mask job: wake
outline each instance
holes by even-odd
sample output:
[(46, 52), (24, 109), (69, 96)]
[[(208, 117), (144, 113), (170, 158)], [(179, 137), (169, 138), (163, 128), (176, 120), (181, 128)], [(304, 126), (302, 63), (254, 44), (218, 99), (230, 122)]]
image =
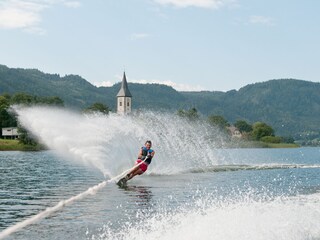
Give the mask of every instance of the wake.
[(62, 209), (66, 206), (71, 204), (74, 202), (82, 199), (89, 195), (94, 195), (100, 190), (108, 184), (111, 183), (115, 183), (124, 176), (142, 163), (142, 162), (135, 166), (114, 177), (111, 179), (103, 181), (100, 183), (94, 186), (89, 188), (85, 191), (81, 193), (66, 200), (61, 201), (53, 207), (50, 207), (43, 211), (37, 214), (32, 217), (25, 220), (16, 224), (16, 225), (9, 227), (0, 233), (0, 239), (7, 237), (13, 233), (18, 231), (27, 226), (35, 223), (39, 221), (44, 218), (45, 218)]
[(307, 169), (320, 168), (320, 165), (315, 165), (295, 164), (271, 164), (251, 165), (245, 165), (247, 164), (242, 165), (238, 165), (234, 164), (235, 165), (219, 165), (210, 167), (194, 169), (184, 172), (187, 173), (196, 173), (217, 172), (238, 171), (251, 171), (266, 170), (287, 169)]
[(257, 195), (249, 190), (248, 194), (238, 195), (234, 198), (222, 200), (206, 193), (199, 197), (194, 199), (194, 202), (173, 210), (162, 207), (159, 211), (144, 218), (137, 220), (136, 224), (126, 225), (119, 229), (113, 229), (111, 225), (105, 224), (99, 233), (87, 233), (88, 239), (111, 239), (128, 240), (137, 239), (141, 240), (158, 239), (164, 240), (207, 239), (232, 240), (235, 239), (258, 240), (295, 240), (320, 239), (320, 194), (316, 193), (311, 195), (300, 195), (293, 197), (278, 197), (272, 200), (264, 201), (252, 199), (251, 195)]

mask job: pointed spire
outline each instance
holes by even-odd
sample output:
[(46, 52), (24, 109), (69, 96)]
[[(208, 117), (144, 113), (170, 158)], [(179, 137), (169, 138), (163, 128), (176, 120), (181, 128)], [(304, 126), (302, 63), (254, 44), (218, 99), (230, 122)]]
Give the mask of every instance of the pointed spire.
[(132, 97), (132, 96), (128, 88), (128, 86), (125, 72), (124, 72), (122, 81), (121, 88), (119, 91), (117, 95), (117, 97)]

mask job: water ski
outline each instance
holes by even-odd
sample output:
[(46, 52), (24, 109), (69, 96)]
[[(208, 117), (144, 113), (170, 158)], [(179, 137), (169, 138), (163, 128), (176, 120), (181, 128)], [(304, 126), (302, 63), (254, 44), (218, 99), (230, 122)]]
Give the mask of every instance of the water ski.
[(122, 178), (117, 182), (117, 184), (118, 186), (123, 187), (127, 186), (127, 181), (126, 177)]

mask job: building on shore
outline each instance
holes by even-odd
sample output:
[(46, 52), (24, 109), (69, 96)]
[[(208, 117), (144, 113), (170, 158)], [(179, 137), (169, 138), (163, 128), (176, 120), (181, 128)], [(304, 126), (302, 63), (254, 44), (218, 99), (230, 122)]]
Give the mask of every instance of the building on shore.
[(234, 126), (231, 126), (227, 127), (227, 129), (229, 132), (232, 138), (238, 138), (238, 139), (242, 138), (242, 135), (238, 128), (237, 128)]
[(17, 139), (19, 137), (18, 128), (16, 127), (9, 127), (5, 128), (2, 128), (2, 137), (6, 139)]
[(132, 102), (132, 96), (129, 90), (128, 86), (125, 72), (124, 71), (121, 87), (117, 95), (117, 113), (120, 114), (124, 115), (129, 113), (131, 112)]

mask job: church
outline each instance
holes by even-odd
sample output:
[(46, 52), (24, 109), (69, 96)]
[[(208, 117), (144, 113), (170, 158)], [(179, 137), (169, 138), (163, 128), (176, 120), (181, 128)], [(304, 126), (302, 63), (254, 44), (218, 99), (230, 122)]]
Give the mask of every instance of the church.
[(121, 87), (117, 95), (117, 113), (123, 115), (128, 114), (131, 112), (132, 100), (132, 96), (129, 90), (128, 86), (125, 72), (124, 71)]

